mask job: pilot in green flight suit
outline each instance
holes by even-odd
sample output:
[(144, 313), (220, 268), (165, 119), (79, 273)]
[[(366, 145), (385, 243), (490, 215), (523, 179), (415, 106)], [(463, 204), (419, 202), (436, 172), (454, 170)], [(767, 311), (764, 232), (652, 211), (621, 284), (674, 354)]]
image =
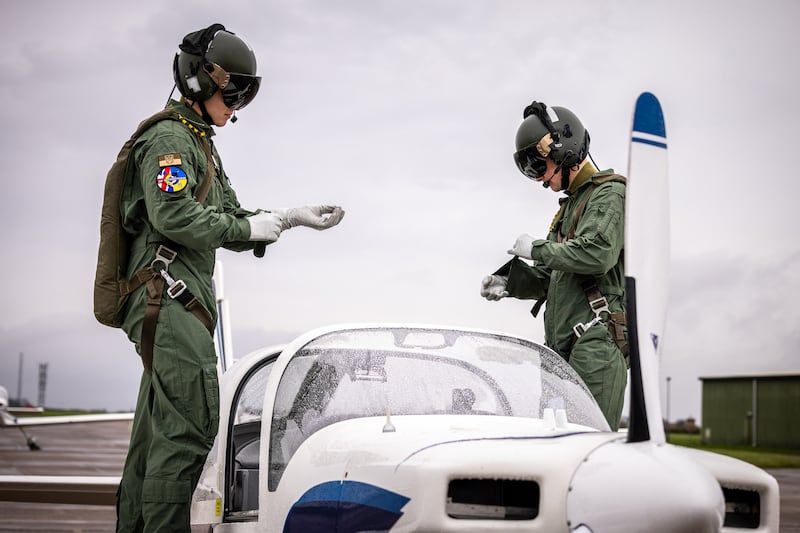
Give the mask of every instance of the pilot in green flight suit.
[[(275, 242), (283, 230), (300, 225), (322, 230), (337, 225), (345, 212), (336, 206), (315, 206), (252, 212), (241, 208), (211, 141), (215, 126), (223, 127), (234, 112), (251, 102), (259, 87), (254, 53), (240, 37), (216, 24), (185, 36), (174, 62), (174, 77), (183, 99), (169, 102), (170, 116), (145, 130), (136, 141), (129, 158), (121, 204), (122, 223), (130, 238), (128, 278), (145, 271), (153, 278), (129, 295), (123, 328), (141, 356), (144, 365), (130, 445), (118, 493), (117, 531), (190, 531), (190, 501), (204, 462), (217, 433), (219, 400), (215, 351), (211, 333), (217, 317), (212, 281), (216, 249), (222, 246), (239, 251), (253, 249), (257, 242)], [(212, 165), (209, 182), (205, 182), (208, 165)]]
[[(482, 279), (481, 295), (493, 302), (507, 296), (538, 300), (533, 309), (535, 317), (545, 300), (544, 328), (546, 344), (568, 361), (584, 381), (598, 403), (613, 431), (619, 427), (627, 376), (627, 331), (625, 318), (624, 271), (623, 263), (625, 179), (609, 171), (598, 172), (588, 159), (589, 135), (577, 117), (569, 110), (534, 102), (524, 111), (524, 119), (517, 132), (515, 161), (523, 174), (555, 192), (563, 191), (567, 195), (560, 199), (560, 208), (553, 220), (547, 239), (536, 239), (526, 234), (520, 235), (509, 253), (517, 256), (492, 275)], [(533, 265), (518, 258), (533, 259)]]

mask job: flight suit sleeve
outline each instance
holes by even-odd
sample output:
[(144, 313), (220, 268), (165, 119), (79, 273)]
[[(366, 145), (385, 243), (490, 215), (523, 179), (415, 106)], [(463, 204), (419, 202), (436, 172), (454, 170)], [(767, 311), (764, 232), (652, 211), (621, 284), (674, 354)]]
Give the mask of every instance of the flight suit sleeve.
[[(226, 175), (222, 181), (221, 179), (223, 190), (223, 198), (224, 212), (239, 219), (243, 219), (255, 213), (242, 207), (239, 202), (236, 194), (230, 183)], [(239, 240), (226, 241), (221, 245), (226, 249), (239, 252), (253, 249), (256, 243), (247, 239)], [(248, 238), (249, 236), (249, 224), (248, 226)]]
[(534, 240), (531, 255), (536, 262), (545, 265), (551, 269), (578, 274), (603, 275), (616, 265), (624, 245), (624, 214), (625, 186), (614, 182), (601, 185), (592, 195), (575, 231), (575, 238), (561, 243), (544, 240)]
[(145, 141), (137, 151), (137, 163), (149, 221), (160, 234), (180, 245), (199, 250), (215, 249), (227, 242), (248, 241), (251, 228), (246, 220), (227, 212), (220, 212), (216, 206), (202, 205), (194, 199), (193, 194), (202, 176), (197, 176), (198, 163), (197, 158), (206, 156), (187, 143), (183, 136), (173, 133), (165, 133)]

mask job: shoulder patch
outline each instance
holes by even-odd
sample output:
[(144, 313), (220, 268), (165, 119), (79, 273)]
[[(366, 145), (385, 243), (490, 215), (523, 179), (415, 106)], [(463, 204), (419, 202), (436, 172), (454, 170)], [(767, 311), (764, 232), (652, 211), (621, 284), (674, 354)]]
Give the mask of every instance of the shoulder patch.
[(171, 193), (178, 192), (184, 189), (188, 183), (188, 180), (185, 172), (179, 166), (167, 166), (169, 167), (162, 168), (158, 175), (156, 180), (158, 186), (162, 191)]
[(182, 164), (181, 159), (181, 155), (178, 153), (172, 153), (159, 156), (158, 161), (160, 168), (171, 166), (179, 166)]

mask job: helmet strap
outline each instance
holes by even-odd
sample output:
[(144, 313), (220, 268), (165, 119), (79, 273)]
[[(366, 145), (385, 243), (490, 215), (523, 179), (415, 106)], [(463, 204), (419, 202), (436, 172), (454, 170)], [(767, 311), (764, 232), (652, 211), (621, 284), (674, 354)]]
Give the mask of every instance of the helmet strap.
[(562, 178), (561, 183), (561, 190), (564, 191), (568, 190), (570, 182), (571, 167), (564, 166), (562, 162), (561, 169)]
[(214, 124), (212, 119), (208, 112), (204, 101), (199, 101), (201, 102), (197, 102), (202, 112), (202, 115), (201, 115), (204, 120), (209, 126), (213, 126)]
[(191, 108), (196, 104), (200, 108), (201, 116), (206, 123), (210, 126), (214, 125), (205, 105), (203, 101), (194, 100), (186, 97), (182, 97), (182, 102), (186, 105)]

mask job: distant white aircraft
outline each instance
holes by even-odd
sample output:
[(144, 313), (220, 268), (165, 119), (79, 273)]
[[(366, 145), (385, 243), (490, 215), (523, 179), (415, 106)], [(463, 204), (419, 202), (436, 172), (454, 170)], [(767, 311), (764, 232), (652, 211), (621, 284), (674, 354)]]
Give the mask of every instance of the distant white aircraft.
[(39, 450), (40, 447), (36, 438), (25, 431), (26, 427), (94, 422), (106, 422), (133, 419), (133, 413), (119, 413), (55, 416), (15, 416), (15, 414), (30, 413), (43, 413), (44, 409), (40, 407), (10, 407), (7, 388), (0, 386), (0, 429), (17, 428), (21, 431), (30, 450)]
[[(664, 193), (666, 140), (662, 116), (638, 116), (654, 104), (652, 94), (640, 97), (634, 122), (626, 213), (635, 241), (626, 243), (628, 283), (629, 340), (631, 344), (630, 425), (628, 432), (612, 432), (586, 386), (563, 359), (539, 343), (513, 335), (473, 329), (406, 324), (360, 324), (325, 327), (308, 333), (286, 345), (264, 348), (232, 363), (220, 341), (220, 431), (192, 501), (192, 522), (219, 533), (318, 531), (459, 531), (509, 531), (587, 533), (618, 532), (777, 532), (779, 528), (779, 494), (776, 479), (757, 467), (729, 457), (666, 444), (659, 401), (658, 359), (666, 306), (665, 290), (668, 247), (666, 210)], [(0, 498), (8, 498), (25, 481), (0, 475)], [(117, 488), (111, 478), (101, 490), (107, 498)]]

